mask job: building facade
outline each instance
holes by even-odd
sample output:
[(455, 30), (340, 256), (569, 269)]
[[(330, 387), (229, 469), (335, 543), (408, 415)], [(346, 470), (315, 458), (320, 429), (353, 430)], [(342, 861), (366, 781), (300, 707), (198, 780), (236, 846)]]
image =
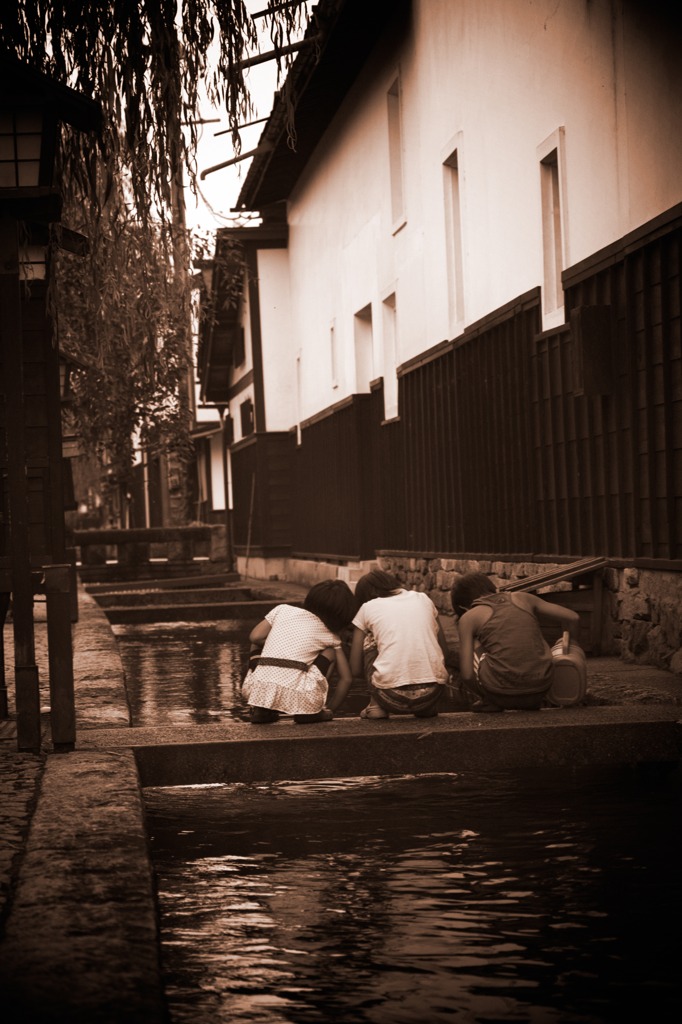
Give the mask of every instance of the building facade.
[[(396, 3), (321, 0), (308, 32), (315, 39), (294, 61), (287, 86), (296, 108), (292, 136), (284, 90), (278, 97), (240, 194), (239, 208), (261, 213), (260, 226), (241, 230), (243, 301), (232, 309), (237, 331), (223, 387), (235, 428), (230, 451), (235, 549), (264, 575), (318, 573), (323, 563), (343, 572), (378, 558), (433, 595), (443, 610), (452, 575), (473, 563), (504, 577), (527, 563), (558, 564), (589, 555), (609, 558), (610, 602), (603, 647), (668, 665), (682, 645), (682, 360), (680, 336), (682, 209), (682, 66), (679, 61), (680, 23), (664, 4), (617, 0), (400, 0)], [(254, 417), (246, 431), (240, 410), (250, 400)]]

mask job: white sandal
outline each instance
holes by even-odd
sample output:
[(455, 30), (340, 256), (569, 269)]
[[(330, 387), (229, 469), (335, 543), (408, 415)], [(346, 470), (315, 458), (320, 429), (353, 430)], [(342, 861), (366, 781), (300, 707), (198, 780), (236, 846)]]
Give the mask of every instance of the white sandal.
[(389, 718), (389, 714), (378, 705), (370, 704), (360, 712), (359, 717), (365, 719), (385, 719)]

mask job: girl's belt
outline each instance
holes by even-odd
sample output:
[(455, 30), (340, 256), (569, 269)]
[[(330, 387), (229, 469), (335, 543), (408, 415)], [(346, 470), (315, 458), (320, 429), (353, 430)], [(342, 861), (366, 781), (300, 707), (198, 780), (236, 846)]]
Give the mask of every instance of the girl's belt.
[(305, 662), (293, 662), (289, 657), (262, 657), (259, 653), (249, 658), (249, 668), (253, 670), (260, 665), (272, 665), (276, 668), (281, 669), (296, 669), (300, 672), (306, 672), (314, 666), (322, 672), (323, 676), (327, 675), (332, 665), (329, 658), (322, 654), (318, 654), (311, 665), (306, 665)]
[(250, 666), (254, 667), (258, 665), (270, 666), (286, 668), (293, 668), (302, 671), (307, 671), (310, 666), (306, 663), (288, 659), (272, 657), (257, 656), (250, 659)]

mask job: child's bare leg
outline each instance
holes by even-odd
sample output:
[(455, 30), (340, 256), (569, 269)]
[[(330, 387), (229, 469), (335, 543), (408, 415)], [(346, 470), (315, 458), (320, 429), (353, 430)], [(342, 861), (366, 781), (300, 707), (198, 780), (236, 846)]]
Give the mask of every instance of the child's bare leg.
[(379, 719), (388, 718), (389, 714), (382, 708), (377, 699), (376, 694), (376, 690), (372, 683), (374, 665), (378, 652), (377, 647), (370, 647), (364, 650), (363, 659), (363, 667), (365, 680), (369, 694), (369, 703), (360, 713), (360, 718)]

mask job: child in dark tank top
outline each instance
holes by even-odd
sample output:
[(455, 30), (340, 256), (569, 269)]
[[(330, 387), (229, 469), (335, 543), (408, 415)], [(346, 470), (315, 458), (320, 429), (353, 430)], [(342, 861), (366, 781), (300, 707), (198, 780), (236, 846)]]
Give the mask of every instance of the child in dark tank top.
[(481, 572), (465, 574), (456, 581), (451, 592), (453, 610), (458, 619), (460, 675), (462, 687), (477, 699), (472, 711), (535, 710), (542, 706), (552, 681), (553, 662), (550, 649), (542, 634), (540, 622), (556, 623), (560, 631), (567, 630), (575, 637), (580, 616), (574, 611), (548, 602), (534, 595), (522, 592), (510, 593), (498, 592), (490, 577)]

